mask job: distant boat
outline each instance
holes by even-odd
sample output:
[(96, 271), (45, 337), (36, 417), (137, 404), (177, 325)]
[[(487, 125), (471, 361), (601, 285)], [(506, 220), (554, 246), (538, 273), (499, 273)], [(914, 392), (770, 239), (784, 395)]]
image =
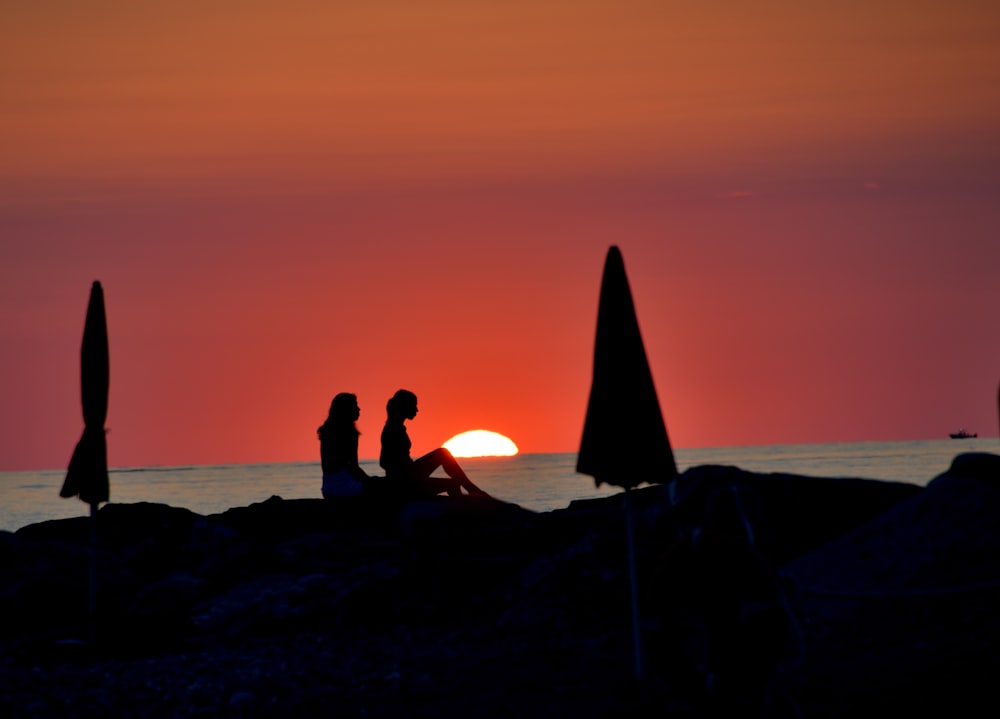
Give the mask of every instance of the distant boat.
[(977, 433), (971, 433), (967, 432), (964, 428), (960, 428), (957, 432), (949, 434), (950, 438), (955, 439), (977, 438)]

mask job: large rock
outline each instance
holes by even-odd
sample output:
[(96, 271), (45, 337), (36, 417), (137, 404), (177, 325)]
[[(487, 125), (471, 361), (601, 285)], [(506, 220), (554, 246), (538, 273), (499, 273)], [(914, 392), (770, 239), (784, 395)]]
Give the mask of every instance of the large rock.
[(993, 677), (1000, 666), (995, 649), (1000, 640), (1000, 616), (996, 611), (1000, 596), (1000, 455), (970, 454), (957, 456), (948, 471), (932, 480), (923, 492), (897, 505), (862, 526), (784, 566), (781, 573), (794, 589), (791, 596), (803, 643), (802, 660), (783, 677), (788, 692), (797, 695), (804, 706), (827, 708), (834, 715), (845, 715), (878, 705), (894, 707), (894, 711), (919, 714), (969, 715), (984, 701), (993, 702)]
[[(685, 672), (693, 653), (708, 652), (716, 640), (696, 629), (730, 608), (699, 601), (714, 580), (704, 567), (731, 565), (742, 571), (724, 575), (734, 607), (766, 590), (776, 567), (796, 561), (931, 490), (882, 482), (755, 474), (728, 467), (691, 468), (670, 485), (647, 486), (630, 492), (642, 620), (653, 693), (620, 695), (607, 689), (630, 678), (629, 587), (623, 494), (574, 503), (564, 510), (539, 513), (480, 497), (391, 503), (272, 499), (207, 516), (153, 504), (107, 505), (98, 514), (98, 656), (76, 660), (100, 679), (101, 695), (91, 695), (87, 678), (52, 647), (84, 634), (90, 549), (87, 519), (47, 522), (0, 535), (0, 553), (7, 580), (0, 589), (0, 612), (10, 619), (0, 632), (5, 670), (18, 689), (0, 700), (0, 713), (10, 716), (52, 713), (67, 700), (83, 707), (90, 696), (103, 715), (115, 715), (110, 697), (122, 697), (120, 715), (275, 714), (325, 715), (333, 705), (351, 715), (450, 714), (567, 713), (593, 716), (654, 709), (680, 716), (697, 698), (698, 671)], [(60, 683), (50, 702), (32, 668), (43, 665)], [(745, 563), (744, 527), (739, 511), (745, 512), (755, 537), (752, 563)], [(706, 537), (718, 530), (737, 542), (705, 554)], [(739, 497), (737, 512), (718, 498)], [(179, 704), (163, 703), (164, 696), (187, 697)], [(681, 646), (682, 630), (695, 641)]]
[(773, 564), (780, 565), (825, 544), (862, 525), (900, 502), (921, 494), (924, 487), (914, 484), (844, 477), (811, 477), (778, 473), (756, 473), (729, 466), (706, 465), (689, 469), (679, 477), (673, 492), (679, 511), (695, 525), (701, 521), (712, 495), (735, 486), (739, 490), (755, 532), (759, 547)]

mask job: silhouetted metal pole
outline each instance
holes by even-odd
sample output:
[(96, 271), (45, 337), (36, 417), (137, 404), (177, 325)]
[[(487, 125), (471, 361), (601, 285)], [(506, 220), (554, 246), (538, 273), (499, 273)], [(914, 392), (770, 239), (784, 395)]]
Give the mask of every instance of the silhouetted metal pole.
[(628, 567), (631, 607), (634, 676), (638, 681), (644, 677), (643, 654), (641, 631), (641, 621), (638, 600), (638, 585), (633, 521), (631, 507), (631, 489), (626, 489), (623, 495), (623, 506), (625, 518), (627, 541)]

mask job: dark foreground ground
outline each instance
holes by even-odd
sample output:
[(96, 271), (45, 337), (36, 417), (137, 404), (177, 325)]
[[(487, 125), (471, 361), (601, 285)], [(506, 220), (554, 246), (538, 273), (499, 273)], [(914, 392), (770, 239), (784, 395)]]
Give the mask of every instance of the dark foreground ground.
[(729, 467), (693, 467), (672, 484), (650, 486), (632, 493), (643, 661), (641, 681), (634, 672), (624, 511), (619, 497), (575, 503), (569, 509), (539, 514), (478, 497), (385, 506), (277, 498), (208, 517), (159, 504), (107, 505), (98, 513), (96, 641), (88, 641), (88, 519), (43, 522), (0, 537), (0, 717), (84, 717), (761, 716), (848, 717), (879, 711), (912, 716), (994, 714), (993, 677), (1000, 666), (1000, 521), (1000, 456), (959, 455), (950, 471), (924, 487), (874, 481), (756, 474)]

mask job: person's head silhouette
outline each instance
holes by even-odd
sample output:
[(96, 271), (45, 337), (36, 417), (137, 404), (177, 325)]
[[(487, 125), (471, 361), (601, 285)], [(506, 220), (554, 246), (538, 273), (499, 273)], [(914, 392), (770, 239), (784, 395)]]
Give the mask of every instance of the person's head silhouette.
[(336, 421), (354, 421), (358, 419), (360, 411), (356, 395), (349, 393), (339, 393), (333, 399), (330, 406), (329, 417)]
[(387, 402), (386, 409), (388, 417), (395, 420), (413, 419), (416, 415), (418, 411), (416, 395), (412, 392), (404, 389), (399, 389)]
[(352, 425), (360, 418), (360, 409), (356, 395), (349, 393), (339, 393), (332, 399), (326, 420), (318, 429), (318, 435), (322, 438), (325, 428), (334, 428)]

